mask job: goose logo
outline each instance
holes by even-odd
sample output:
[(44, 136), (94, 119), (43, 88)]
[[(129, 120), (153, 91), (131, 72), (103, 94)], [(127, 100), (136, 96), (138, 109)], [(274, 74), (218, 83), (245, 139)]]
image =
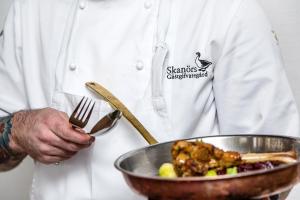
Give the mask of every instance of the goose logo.
[(199, 69), (199, 71), (205, 72), (207, 68), (211, 65), (212, 65), (212, 62), (208, 62), (210, 61), (200, 59), (201, 55), (200, 52), (197, 52), (196, 55), (195, 63)]
[(209, 68), (213, 63), (206, 60), (201, 59), (201, 54), (200, 52), (196, 52), (196, 57), (194, 60), (195, 65), (194, 66), (188, 65), (186, 67), (182, 67), (168, 66), (167, 69), (167, 74), (166, 72), (167, 79), (172, 79), (170, 80), (176, 79), (180, 79), (178, 80), (185, 79), (196, 79), (208, 77), (208, 73), (207, 68)]

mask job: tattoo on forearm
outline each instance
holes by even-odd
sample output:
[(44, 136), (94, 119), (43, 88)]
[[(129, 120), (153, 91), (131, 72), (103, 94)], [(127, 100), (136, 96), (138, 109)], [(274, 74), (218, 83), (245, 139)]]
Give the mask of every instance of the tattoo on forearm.
[(9, 115), (11, 116), (1, 117), (0, 118), (0, 171), (5, 171), (13, 168), (16, 166), (24, 159), (25, 155), (15, 154), (11, 150), (9, 146), (10, 137), (12, 127), (11, 122), (13, 116)]

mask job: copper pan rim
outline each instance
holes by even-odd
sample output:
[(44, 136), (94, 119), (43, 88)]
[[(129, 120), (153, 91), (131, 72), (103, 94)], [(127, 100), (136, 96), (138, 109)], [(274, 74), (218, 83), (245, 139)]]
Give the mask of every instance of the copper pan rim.
[[(175, 182), (184, 182), (215, 181), (227, 179), (233, 179), (242, 178), (261, 175), (262, 174), (270, 174), (295, 166), (299, 165), (300, 160), (294, 163), (290, 163), (276, 167), (272, 169), (263, 170), (258, 170), (247, 172), (240, 173), (236, 175), (223, 175), (215, 177), (191, 177), (169, 178), (165, 178), (157, 176), (147, 176), (135, 173), (125, 169), (121, 167), (121, 162), (125, 159), (146, 148), (154, 147), (168, 143), (172, 143), (177, 140), (172, 140), (165, 142), (151, 145), (130, 151), (118, 157), (114, 163), (114, 166), (121, 172), (133, 177), (138, 178), (142, 178), (142, 179), (146, 178), (150, 180), (160, 181)], [(299, 138), (288, 136), (279, 135), (259, 134), (232, 134), (228, 135), (219, 135), (205, 136), (182, 139), (185, 140), (193, 140), (205, 138), (224, 137), (233, 137), (237, 136), (248, 137), (266, 137), (281, 138), (293, 140), (300, 143)]]

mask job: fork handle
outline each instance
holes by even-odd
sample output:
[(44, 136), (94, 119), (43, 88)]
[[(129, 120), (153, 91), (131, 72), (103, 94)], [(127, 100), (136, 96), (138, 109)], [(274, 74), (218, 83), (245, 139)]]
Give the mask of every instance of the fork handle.
[(149, 144), (154, 144), (158, 143), (157, 141), (148, 131), (139, 121), (129, 110), (123, 103), (119, 100), (110, 92), (105, 88), (99, 84), (95, 82), (87, 82), (86, 85), (87, 87), (95, 92), (103, 98), (109, 103), (111, 104), (111, 106), (120, 111), (121, 111), (123, 116), (134, 126)]

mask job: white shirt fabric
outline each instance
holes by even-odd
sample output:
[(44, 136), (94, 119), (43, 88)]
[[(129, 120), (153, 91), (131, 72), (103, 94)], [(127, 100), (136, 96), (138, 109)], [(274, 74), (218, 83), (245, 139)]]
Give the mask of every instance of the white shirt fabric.
[[(162, 142), (175, 139), (195, 137), (216, 134), (276, 134), (299, 136), (299, 118), (295, 102), (284, 71), (277, 41), (272, 28), (258, 4), (253, 0), (192, 0), (188, 1), (172, 0), (15, 0), (7, 18), (0, 49), (0, 90), (5, 91), (0, 97), (0, 107), (11, 112), (26, 109), (52, 107), (70, 114), (83, 95), (88, 96), (94, 99), (97, 103), (86, 131), (102, 116), (111, 111), (110, 106), (86, 88), (85, 83), (89, 81), (96, 81), (111, 91), (133, 112), (158, 141)], [(74, 200), (95, 199), (112, 200), (143, 199), (131, 191), (123, 179), (121, 173), (114, 168), (113, 163), (117, 157), (126, 152), (148, 144), (126, 120), (122, 118), (116, 128), (104, 136), (98, 137), (94, 145), (59, 165), (46, 165), (36, 162), (31, 195), (31, 200), (51, 200), (55, 199)]]

